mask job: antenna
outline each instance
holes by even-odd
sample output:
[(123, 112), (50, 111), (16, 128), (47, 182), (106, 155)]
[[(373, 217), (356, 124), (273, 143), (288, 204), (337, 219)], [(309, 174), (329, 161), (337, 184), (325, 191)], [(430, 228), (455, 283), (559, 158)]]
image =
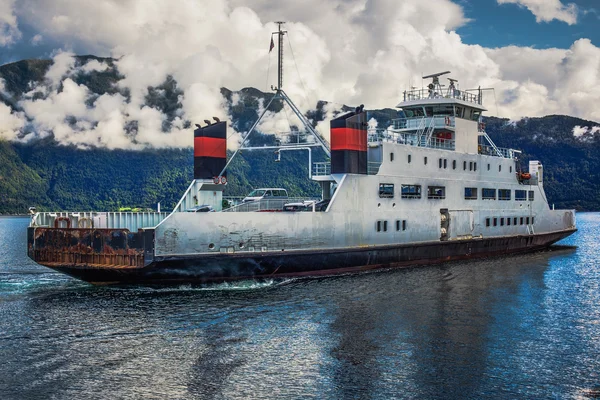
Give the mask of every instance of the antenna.
[(439, 84), (439, 77), (443, 75), (449, 74), (452, 72), (448, 71), (444, 71), (446, 72), (442, 72), (434, 74), (433, 74), (426, 76), (423, 77), (423, 79), (427, 79), (432, 78), (434, 86)]
[(444, 71), (446, 72), (442, 72), (425, 76), (422, 78), (425, 79), (432, 78), (432, 83), (428, 84), (429, 94), (429, 98), (437, 98), (442, 92), (442, 86), (439, 81), (439, 77), (443, 75), (449, 74), (452, 72), (448, 71)]

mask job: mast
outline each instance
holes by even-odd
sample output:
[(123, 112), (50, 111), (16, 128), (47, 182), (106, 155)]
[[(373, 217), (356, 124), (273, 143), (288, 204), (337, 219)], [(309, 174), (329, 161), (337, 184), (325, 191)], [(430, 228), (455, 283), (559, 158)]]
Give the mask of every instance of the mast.
[(283, 84), (283, 36), (288, 32), (282, 30), (283, 21), (279, 21), (275, 23), (278, 24), (278, 32), (275, 33), (278, 35), (278, 82), (277, 91), (281, 91)]
[[(329, 145), (321, 135), (315, 130), (311, 124), (283, 90), (283, 38), (287, 31), (282, 30), (282, 26), (285, 22), (281, 21), (277, 21), (278, 27), (278, 31), (271, 33), (278, 36), (278, 76), (277, 87), (270, 86), (275, 92), (258, 118), (243, 139), (239, 147), (228, 161), (219, 176), (222, 176), (225, 171), (240, 150), (267, 149), (281, 149), (286, 148), (289, 150), (295, 149), (296, 150), (310, 149), (312, 147), (321, 147), (327, 156), (331, 157)], [(300, 146), (296, 145), (287, 145), (283, 144), (278, 146), (258, 147), (244, 147), (249, 137), (253, 133), (273, 102), (279, 98), (286, 103), (298, 118), (307, 131), (315, 138), (316, 143), (307, 143)], [(309, 173), (312, 166), (309, 165)]]

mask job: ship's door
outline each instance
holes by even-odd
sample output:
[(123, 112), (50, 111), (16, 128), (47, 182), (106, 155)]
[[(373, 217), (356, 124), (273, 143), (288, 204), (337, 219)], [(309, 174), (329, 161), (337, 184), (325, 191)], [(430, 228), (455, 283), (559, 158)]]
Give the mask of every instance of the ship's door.
[(448, 228), (447, 231), (448, 239), (467, 239), (472, 237), (474, 229), (474, 214), (472, 210), (448, 210), (449, 218)]

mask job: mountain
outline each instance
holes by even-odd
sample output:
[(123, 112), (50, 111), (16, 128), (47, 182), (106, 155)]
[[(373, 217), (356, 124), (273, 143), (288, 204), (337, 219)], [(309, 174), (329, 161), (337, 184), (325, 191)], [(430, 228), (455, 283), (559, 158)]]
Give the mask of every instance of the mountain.
[[(105, 148), (59, 143), (52, 134), (28, 142), (0, 140), (0, 213), (26, 213), (28, 207), (34, 205), (40, 210), (117, 210), (121, 207), (155, 208), (159, 201), (165, 210), (173, 207), (192, 179), (193, 152), (191, 148), (147, 148), (136, 150), (110, 150)], [(567, 116), (552, 115), (540, 118), (529, 118), (516, 121), (491, 117), (485, 119), (487, 132), (498, 146), (523, 150), (519, 162), (525, 170), (529, 160), (541, 160), (545, 168), (545, 187), (549, 203), (559, 208), (574, 208), (580, 210), (600, 210), (600, 130), (597, 123)], [(319, 184), (308, 180), (308, 158), (306, 152), (282, 152), (281, 162), (275, 163), (273, 151), (243, 151), (229, 167), (229, 182), (225, 192), (226, 196), (244, 196), (253, 188), (260, 186), (286, 187), (291, 196), (319, 196)], [(4, 90), (0, 90), (0, 100), (14, 112), (23, 112), (21, 99), (47, 96), (42, 91), (33, 89), (47, 81), (52, 60), (26, 60), (0, 67)], [(122, 78), (115, 66), (115, 60), (90, 56), (75, 57), (75, 68), (69, 76), (77, 85), (84, 85), (92, 94), (88, 102), (104, 94), (118, 94), (126, 99), (131, 95), (117, 84)], [(272, 95), (250, 87), (235, 92), (222, 87), (221, 92), (235, 130), (247, 131), (257, 118), (260, 106), (269, 101)], [(149, 87), (144, 100), (146, 106), (160, 111), (164, 116), (162, 129), (167, 132), (179, 117), (181, 106), (181, 91), (173, 77), (168, 77), (160, 86)], [(395, 110), (369, 110), (370, 117), (376, 118), (380, 126), (387, 126), (388, 120), (398, 114)], [(325, 118), (326, 102), (320, 101), (308, 116), (315, 124)], [(256, 146), (275, 144), (275, 137), (256, 132), (251, 143)], [(102, 63), (106, 67), (86, 72), (81, 68), (92, 61)], [(313, 150), (313, 162), (325, 160), (323, 152)], [(280, 102), (270, 109), (276, 113), (283, 106)], [(135, 124), (129, 124), (128, 129), (135, 134)], [(184, 121), (184, 127), (190, 127), (193, 121)], [(26, 125), (23, 132), (34, 129)], [(72, 119), (69, 124), (73, 125), (78, 122)]]

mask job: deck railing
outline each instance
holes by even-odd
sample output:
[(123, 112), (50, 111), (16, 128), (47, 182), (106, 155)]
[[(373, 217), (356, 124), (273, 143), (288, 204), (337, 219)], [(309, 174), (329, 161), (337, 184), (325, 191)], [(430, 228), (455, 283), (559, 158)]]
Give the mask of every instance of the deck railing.
[(67, 228), (123, 229), (134, 232), (141, 228), (149, 228), (157, 225), (171, 213), (164, 212), (63, 212), (41, 212), (34, 215), (29, 226)]
[(460, 100), (481, 105), (482, 104), (480, 95), (456, 89), (452, 90), (443, 90), (440, 92), (427, 89), (414, 89), (416, 90), (404, 91), (404, 101), (412, 101), (428, 99), (437, 99), (448, 98)]

